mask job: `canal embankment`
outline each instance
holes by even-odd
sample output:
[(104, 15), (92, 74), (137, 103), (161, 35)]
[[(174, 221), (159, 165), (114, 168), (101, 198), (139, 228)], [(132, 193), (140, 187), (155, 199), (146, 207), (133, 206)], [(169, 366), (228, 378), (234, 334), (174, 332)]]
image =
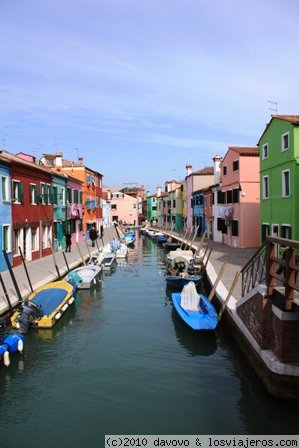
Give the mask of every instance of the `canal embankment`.
[[(6, 289), (10, 304), (14, 307), (18, 305), (20, 299), (17, 288), (23, 300), (31, 294), (31, 285), (33, 290), (41, 286), (62, 278), (66, 275), (68, 271), (77, 267), (84, 263), (90, 256), (90, 255), (98, 250), (102, 250), (103, 246), (112, 240), (112, 238), (118, 238), (114, 227), (110, 227), (105, 229), (104, 235), (102, 239), (98, 238), (96, 247), (92, 247), (91, 240), (88, 238), (79, 244), (72, 245), (71, 252), (66, 253), (61, 251), (56, 252), (46, 257), (33, 261), (25, 262), (26, 270), (23, 264), (12, 269), (13, 274), (17, 287), (16, 288), (9, 270), (5, 271), (1, 273), (4, 284)], [(10, 312), (10, 306), (4, 293), (1, 289), (0, 302), (0, 317)]]
[[(269, 306), (270, 302), (266, 297), (266, 285), (260, 285), (251, 290), (246, 296), (242, 297), (242, 280), (241, 275), (237, 275), (256, 251), (256, 248), (242, 249), (209, 240), (201, 240), (197, 238), (192, 242), (186, 243), (183, 248), (191, 248), (199, 255), (203, 255), (208, 258), (206, 263), (204, 276), (209, 288), (212, 288), (217, 280), (218, 274), (225, 262), (225, 268), (215, 290), (214, 303), (218, 309), (225, 306), (222, 319), (230, 326), (231, 332), (247, 358), (258, 375), (267, 391), (272, 395), (280, 398), (299, 401), (299, 364), (294, 362), (282, 362), (272, 348), (259, 342), (262, 338), (259, 333), (269, 331), (267, 325), (261, 321), (262, 308)], [(240, 307), (247, 303), (245, 310), (248, 314), (245, 319), (241, 317)], [(172, 232), (172, 236), (182, 243), (185, 239), (180, 235)], [(283, 335), (270, 334), (268, 338), (274, 337), (283, 339)], [(292, 340), (288, 337), (288, 344), (292, 344)], [(232, 290), (230, 290), (236, 278), (236, 282)], [(281, 340), (276, 343), (282, 345)], [(297, 320), (292, 316), (293, 322)]]

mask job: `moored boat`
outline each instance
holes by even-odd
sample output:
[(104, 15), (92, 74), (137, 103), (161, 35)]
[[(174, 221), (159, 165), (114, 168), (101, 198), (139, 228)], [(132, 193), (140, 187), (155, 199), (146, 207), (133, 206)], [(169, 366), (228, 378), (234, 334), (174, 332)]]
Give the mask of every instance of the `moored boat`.
[(65, 280), (55, 282), (52, 282), (42, 286), (33, 291), (22, 303), (17, 311), (11, 316), (11, 323), (14, 328), (18, 328), (19, 333), (26, 333), (30, 327), (52, 328), (74, 301), (73, 295), (75, 287)]
[(217, 312), (212, 304), (205, 295), (201, 293), (197, 293), (196, 288), (193, 282), (189, 282), (183, 289), (181, 293), (177, 292), (172, 294), (172, 301), (175, 309), (184, 322), (191, 328), (194, 330), (215, 330), (219, 320)]
[(4, 365), (7, 367), (10, 365), (10, 354), (18, 352), (22, 353), (24, 347), (25, 337), (23, 334), (15, 333), (8, 334), (6, 337), (5, 332), (4, 323), (1, 319), (0, 324), (0, 360), (2, 360)]
[(202, 278), (201, 275), (195, 274), (181, 273), (184, 275), (167, 275), (166, 278), (166, 282), (168, 287), (178, 290), (182, 290), (182, 288), (190, 282), (194, 283), (196, 287), (200, 284)]
[(99, 281), (102, 268), (100, 266), (92, 264), (87, 264), (89, 265), (79, 267), (69, 272), (65, 278), (66, 281), (69, 281), (73, 273), (75, 273), (80, 277), (81, 281), (78, 283), (77, 288), (80, 289), (89, 289)]

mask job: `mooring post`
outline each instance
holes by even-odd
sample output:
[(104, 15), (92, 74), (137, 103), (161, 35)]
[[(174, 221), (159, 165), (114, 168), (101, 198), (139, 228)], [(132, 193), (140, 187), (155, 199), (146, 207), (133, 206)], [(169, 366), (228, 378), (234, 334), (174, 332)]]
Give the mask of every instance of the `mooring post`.
[(22, 260), (25, 271), (25, 273), (27, 277), (28, 282), (32, 293), (33, 291), (33, 289), (31, 281), (29, 275), (25, 261), (21, 247), (19, 245), (19, 250)]
[(16, 292), (20, 303), (21, 301), (22, 303), (22, 298), (17, 282), (11, 266), (11, 264), (9, 260), (8, 256), (5, 250), (2, 250), (3, 255), (5, 259), (9, 271), (14, 287)]
[(66, 264), (67, 270), (68, 273), (70, 270), (66, 257), (64, 250), (63, 252), (63, 256)]
[(5, 295), (5, 297), (8, 303), (10, 310), (12, 311), (13, 308), (11, 302), (5, 285), (1, 274), (0, 272), (0, 282)]

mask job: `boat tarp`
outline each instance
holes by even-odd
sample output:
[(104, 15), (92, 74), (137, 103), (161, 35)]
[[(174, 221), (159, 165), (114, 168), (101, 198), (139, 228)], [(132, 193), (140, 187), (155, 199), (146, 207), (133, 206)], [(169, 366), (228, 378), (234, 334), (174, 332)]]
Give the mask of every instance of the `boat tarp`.
[(186, 285), (184, 287), (181, 293), (181, 302), (180, 304), (183, 309), (187, 311), (200, 311), (200, 298), (196, 289), (195, 283), (191, 281)]
[(43, 314), (46, 315), (50, 315), (58, 306), (64, 299), (68, 293), (68, 291), (64, 289), (60, 288), (47, 288), (40, 291), (36, 294), (32, 300), (34, 303), (42, 306)]

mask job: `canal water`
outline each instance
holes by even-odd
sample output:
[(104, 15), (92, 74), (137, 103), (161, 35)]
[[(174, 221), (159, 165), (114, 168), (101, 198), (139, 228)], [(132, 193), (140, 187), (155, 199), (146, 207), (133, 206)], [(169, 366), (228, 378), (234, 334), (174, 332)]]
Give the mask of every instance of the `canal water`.
[(227, 329), (221, 324), (215, 333), (197, 334), (185, 327), (173, 310), (170, 293), (165, 289), (165, 251), (147, 238), (140, 235), (125, 264), (117, 265), (111, 273), (103, 275), (103, 284), (90, 291), (79, 292), (75, 305), (52, 330), (37, 331), (31, 330), (28, 334), (24, 354), (13, 356), (10, 368), (0, 367), (0, 448), (34, 447), (89, 448), (104, 447), (104, 434), (296, 434), (299, 407), (293, 404), (277, 401), (266, 393)]

